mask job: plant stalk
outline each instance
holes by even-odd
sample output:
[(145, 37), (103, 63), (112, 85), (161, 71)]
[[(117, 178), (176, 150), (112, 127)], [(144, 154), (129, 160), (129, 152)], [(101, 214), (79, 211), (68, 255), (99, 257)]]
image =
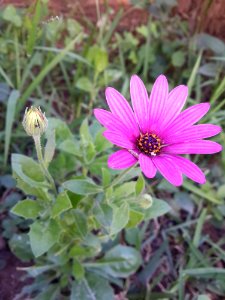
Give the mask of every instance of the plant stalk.
[(53, 179), (46, 166), (43, 158), (41, 145), (40, 136), (41, 135), (35, 135), (37, 136), (33, 136), (34, 141), (37, 155), (38, 160), (42, 170), (44, 174), (50, 183), (55, 194), (56, 195), (57, 195), (57, 191), (54, 180)]

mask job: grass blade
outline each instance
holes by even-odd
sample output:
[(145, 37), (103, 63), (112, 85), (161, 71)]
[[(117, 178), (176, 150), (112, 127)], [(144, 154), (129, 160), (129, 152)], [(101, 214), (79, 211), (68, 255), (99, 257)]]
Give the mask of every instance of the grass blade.
[(210, 201), (211, 202), (215, 204), (221, 204), (221, 200), (218, 199), (213, 195), (206, 193), (199, 188), (195, 186), (189, 182), (184, 182), (183, 185), (184, 188), (203, 198)]
[(11, 139), (12, 127), (14, 119), (17, 101), (20, 95), (19, 91), (17, 90), (13, 90), (10, 95), (8, 100), (7, 107), (6, 117), (5, 130), (5, 135), (4, 154), (4, 165), (6, 165), (8, 156), (10, 141)]
[(198, 56), (196, 62), (192, 71), (189, 79), (187, 84), (189, 92), (189, 97), (190, 97), (194, 83), (195, 82), (199, 67), (201, 62), (202, 56), (202, 51), (201, 51)]
[(74, 39), (62, 50), (52, 59), (42, 70), (37, 76), (34, 81), (32, 81), (19, 100), (19, 103), (17, 111), (19, 111), (22, 107), (27, 99), (29, 98), (32, 93), (37, 87), (40, 83), (51, 70), (68, 54), (69, 50), (73, 48), (74, 44), (79, 40), (80, 36), (79, 34), (75, 39)]
[(11, 80), (7, 74), (5, 72), (1, 66), (0, 67), (0, 75), (4, 78), (6, 82), (10, 87), (14, 88), (14, 86)]

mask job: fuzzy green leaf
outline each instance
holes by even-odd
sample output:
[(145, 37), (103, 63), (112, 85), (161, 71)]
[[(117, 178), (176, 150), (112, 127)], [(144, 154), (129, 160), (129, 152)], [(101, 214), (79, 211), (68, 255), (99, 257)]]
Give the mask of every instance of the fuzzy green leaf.
[(57, 197), (52, 210), (52, 217), (54, 218), (58, 216), (62, 213), (70, 209), (72, 206), (71, 202), (67, 194), (67, 192), (63, 191), (65, 192), (60, 193)]
[(158, 199), (154, 198), (153, 201), (152, 206), (149, 208), (145, 210), (145, 214), (144, 219), (147, 220), (153, 219), (165, 214), (171, 210), (171, 207), (165, 201)]
[(81, 179), (73, 179), (75, 180), (70, 180), (65, 182), (62, 184), (64, 188), (76, 194), (83, 195), (96, 194), (102, 191), (102, 188), (97, 185), (89, 180)]
[(29, 199), (27, 199), (17, 203), (12, 209), (11, 212), (26, 219), (33, 219), (37, 218), (39, 214), (42, 210), (42, 208), (38, 203), (37, 201)]
[(52, 220), (48, 222), (42, 223), (41, 221), (37, 221), (31, 225), (30, 231), (29, 233), (31, 248), (36, 258), (40, 256), (46, 252), (58, 241), (60, 228), (56, 221)]

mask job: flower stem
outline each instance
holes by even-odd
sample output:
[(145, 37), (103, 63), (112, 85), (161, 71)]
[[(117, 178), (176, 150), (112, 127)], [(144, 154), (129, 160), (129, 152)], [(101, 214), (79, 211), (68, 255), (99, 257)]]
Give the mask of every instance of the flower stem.
[(55, 194), (57, 195), (57, 190), (53, 179), (46, 166), (43, 158), (41, 146), (40, 135), (35, 135), (37, 136), (33, 136), (34, 141), (37, 154), (37, 157), (42, 170), (44, 174), (50, 183)]

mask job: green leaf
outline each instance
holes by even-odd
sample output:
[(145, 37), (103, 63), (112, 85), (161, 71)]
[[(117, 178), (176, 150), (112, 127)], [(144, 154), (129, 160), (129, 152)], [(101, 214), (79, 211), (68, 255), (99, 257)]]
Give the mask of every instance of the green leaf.
[(38, 203), (37, 201), (29, 199), (27, 199), (17, 203), (12, 209), (11, 212), (26, 219), (33, 219), (37, 218), (39, 214), (42, 210), (42, 208)]
[(44, 160), (47, 166), (52, 161), (55, 151), (56, 144), (55, 139), (55, 131), (53, 130), (51, 131), (46, 134), (47, 138), (47, 142), (45, 148), (44, 156)]
[(126, 228), (129, 228), (137, 226), (143, 219), (144, 217), (144, 213), (138, 211), (132, 210), (130, 210), (129, 213), (129, 221), (127, 225), (126, 224)]
[(206, 294), (204, 295), (203, 293), (202, 295), (198, 295), (198, 296), (197, 300), (210, 300), (210, 297)]
[(141, 264), (142, 261), (140, 253), (135, 249), (131, 247), (119, 245), (117, 245), (106, 253), (106, 254), (103, 259), (98, 260), (94, 263), (86, 263), (85, 265), (88, 267), (92, 267), (102, 269), (109, 275), (113, 277), (120, 277), (125, 278), (132, 274), (138, 269)]
[(72, 273), (75, 278), (76, 279), (78, 280), (83, 279), (85, 274), (85, 270), (81, 263), (76, 259), (74, 259), (73, 262), (72, 269)]
[(87, 92), (92, 93), (92, 92), (94, 89), (94, 87), (91, 81), (86, 77), (81, 77), (81, 79), (80, 77), (76, 83), (76, 87), (82, 90)]
[(44, 266), (38, 266), (24, 267), (19, 269), (25, 271), (32, 277), (36, 277), (43, 273), (47, 271), (52, 270), (54, 269), (55, 265), (49, 265), (45, 264)]
[(103, 278), (91, 273), (90, 273), (81, 281), (76, 281), (72, 283), (72, 293), (70, 299), (71, 300), (102, 300), (113, 300), (114, 298), (113, 290), (106, 279)]
[(19, 154), (12, 154), (12, 167), (13, 171), (15, 174), (14, 178), (17, 179), (17, 177), (21, 178), (21, 180), (22, 180), (31, 186), (35, 187), (39, 187), (48, 186), (46, 183), (45, 178), (39, 165), (39, 164), (32, 159), (26, 156)]
[(115, 234), (122, 230), (127, 224), (129, 220), (129, 205), (125, 202), (120, 206), (119, 207), (115, 206), (113, 208), (113, 216), (112, 223), (110, 227), (110, 234)]
[(11, 249), (12, 253), (16, 255), (20, 260), (25, 261), (29, 261), (34, 258), (30, 247), (29, 238), (27, 234), (13, 234), (12, 238), (9, 241), (10, 251)]
[(172, 56), (172, 62), (173, 66), (178, 67), (180, 67), (184, 65), (185, 61), (185, 53), (182, 51), (177, 51), (173, 53)]
[(70, 180), (65, 182), (62, 184), (64, 188), (76, 194), (83, 195), (97, 194), (98, 193), (102, 191), (102, 188), (97, 185), (91, 181), (87, 179), (73, 179), (75, 180)]
[(92, 137), (89, 130), (88, 121), (89, 120), (85, 119), (84, 120), (81, 125), (80, 128), (79, 133), (80, 131), (81, 140), (82, 138), (83, 143), (87, 142), (88, 144), (91, 140), (92, 142)]
[(135, 193), (135, 189), (136, 183), (135, 181), (130, 181), (132, 182), (127, 182), (121, 185), (119, 185), (119, 187), (115, 189), (114, 193), (114, 197), (117, 198), (122, 197), (124, 198), (129, 196), (130, 195)]
[(108, 169), (106, 168), (102, 168), (102, 183), (104, 187), (108, 186), (110, 184), (111, 180), (111, 175)]
[(78, 142), (74, 140), (70, 139), (67, 139), (65, 140), (61, 143), (59, 144), (57, 148), (62, 151), (66, 152), (72, 155), (80, 157), (82, 156), (81, 152), (78, 146)]
[(46, 64), (37, 75), (31, 82), (30, 84), (24, 92), (21, 97), (17, 108), (18, 112), (30, 96), (35, 89), (37, 88), (40, 83), (58, 63), (60, 63), (72, 48), (74, 48), (75, 43), (79, 41), (80, 37), (80, 35), (77, 35), (75, 39), (74, 39), (63, 49), (57, 54), (53, 56), (53, 59)]
[(62, 213), (70, 209), (72, 206), (70, 199), (68, 196), (66, 191), (63, 191), (65, 192), (60, 193), (57, 197), (52, 209), (52, 217), (54, 218), (58, 216)]
[(87, 223), (87, 219), (84, 213), (80, 210), (77, 209), (73, 211), (73, 220), (75, 228), (76, 233), (80, 236), (80, 238), (84, 239), (86, 236), (88, 232)]
[(22, 25), (22, 21), (20, 16), (18, 15), (14, 6), (12, 5), (7, 5), (3, 13), (3, 19), (10, 22), (16, 26), (16, 27), (20, 27)]
[(46, 252), (58, 241), (60, 229), (58, 224), (53, 220), (48, 221), (50, 222), (45, 222), (37, 221), (31, 225), (29, 233), (31, 248), (36, 258), (40, 256)]
[(110, 226), (112, 222), (112, 218), (113, 212), (112, 207), (104, 203), (100, 203), (100, 205), (97, 201), (95, 208), (94, 206), (93, 212), (94, 216), (100, 224), (104, 227), (108, 229)]
[(95, 140), (95, 147), (97, 152), (100, 153), (106, 150), (107, 149), (112, 148), (112, 144), (101, 134), (106, 130), (103, 128), (101, 129), (100, 129), (96, 135)]
[(20, 92), (16, 90), (13, 90), (10, 94), (7, 104), (6, 120), (5, 127), (5, 136), (4, 155), (4, 163), (6, 164), (8, 156), (10, 143), (11, 138), (12, 128), (14, 120), (16, 104), (18, 99), (20, 95)]
[(105, 70), (108, 65), (108, 55), (107, 51), (103, 49), (96, 45), (90, 47), (88, 52), (87, 59), (92, 63), (93, 63), (97, 73), (100, 73)]
[(145, 187), (145, 181), (143, 175), (141, 174), (138, 178), (138, 179), (135, 186), (136, 195), (138, 196), (139, 195), (142, 193)]
[(73, 140), (73, 135), (69, 128), (65, 122), (59, 119), (53, 118), (48, 118), (48, 126), (46, 134), (47, 136), (51, 134), (52, 131), (55, 131), (55, 135), (56, 141), (57, 146), (61, 143), (66, 140)]
[(147, 220), (153, 219), (165, 214), (171, 210), (171, 207), (165, 201), (158, 199), (154, 198), (153, 201), (153, 203), (151, 207), (145, 210), (145, 212), (144, 219)]

